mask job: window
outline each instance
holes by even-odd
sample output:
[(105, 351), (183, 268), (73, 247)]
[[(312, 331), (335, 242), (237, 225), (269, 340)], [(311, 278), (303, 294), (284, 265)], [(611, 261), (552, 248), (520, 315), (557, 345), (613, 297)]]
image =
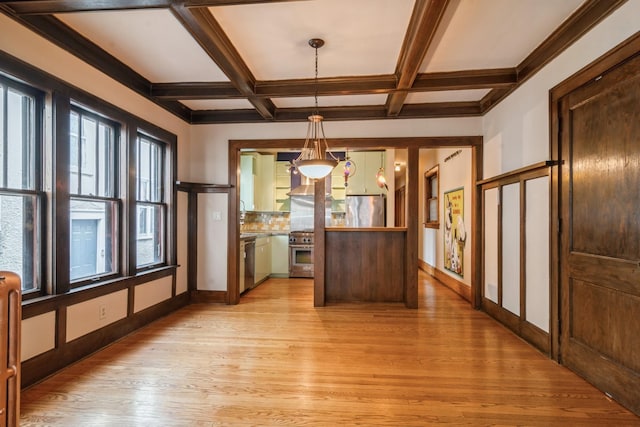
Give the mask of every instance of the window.
[(23, 300), (47, 294), (57, 295), (96, 285), (121, 289), (122, 283), (137, 275), (144, 276), (149, 268), (157, 268), (152, 277), (174, 274), (172, 269), (176, 262), (176, 207), (175, 202), (176, 136), (155, 125), (5, 55), (0, 55), (3, 60), (0, 66), (0, 269), (16, 272), (22, 279)]
[(69, 167), (70, 257), (69, 261), (70, 271), (69, 279), (76, 286), (89, 279), (94, 280), (98, 277), (109, 276), (119, 273), (120, 244), (119, 240), (120, 220), (119, 209), (120, 201), (117, 197), (117, 147), (116, 142), (119, 129), (117, 124), (94, 114), (74, 106), (70, 112)]
[(437, 165), (425, 173), (424, 177), (425, 189), (424, 226), (427, 228), (439, 228), (439, 201), (438, 197), (439, 193), (439, 166)]
[(42, 136), (41, 129), (43, 105), (43, 95), (36, 90), (0, 76), (0, 270), (14, 271), (21, 277), (23, 293), (27, 294), (41, 289), (41, 249), (43, 216), (41, 179), (39, 163), (42, 146)]
[(137, 163), (136, 207), (137, 211), (136, 264), (138, 268), (147, 267), (165, 263), (166, 259), (166, 250), (165, 245), (167, 208), (164, 195), (164, 187), (165, 175), (164, 166), (165, 154), (164, 143), (138, 133), (137, 146)]

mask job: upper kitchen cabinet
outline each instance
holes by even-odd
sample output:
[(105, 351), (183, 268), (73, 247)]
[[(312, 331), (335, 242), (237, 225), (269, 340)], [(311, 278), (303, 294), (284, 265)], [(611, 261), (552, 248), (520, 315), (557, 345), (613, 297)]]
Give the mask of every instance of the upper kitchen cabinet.
[(275, 165), (275, 156), (271, 154), (250, 153), (241, 155), (241, 170), (240, 193), (243, 206), (247, 211), (274, 211), (274, 187)]
[(275, 161), (275, 185), (274, 192), (275, 202), (274, 206), (276, 211), (290, 211), (290, 202), (289, 193), (291, 190), (291, 184), (290, 161)]
[(257, 172), (256, 159), (255, 154), (243, 154), (240, 158), (241, 175), (240, 176), (240, 190), (241, 208), (245, 210), (251, 211), (255, 210), (254, 193), (255, 176)]
[(330, 190), (332, 197), (332, 212), (344, 212), (344, 203), (345, 199), (346, 189), (344, 185), (344, 171), (345, 161), (343, 160), (338, 163), (338, 164), (333, 170), (330, 177)]
[[(355, 174), (348, 179), (348, 184), (346, 188), (346, 195), (380, 194), (386, 192), (378, 186), (376, 176), (380, 168), (385, 166), (385, 151), (358, 151), (356, 152), (349, 152), (349, 156), (355, 164), (356, 168)], [(344, 184), (344, 177), (341, 182)]]

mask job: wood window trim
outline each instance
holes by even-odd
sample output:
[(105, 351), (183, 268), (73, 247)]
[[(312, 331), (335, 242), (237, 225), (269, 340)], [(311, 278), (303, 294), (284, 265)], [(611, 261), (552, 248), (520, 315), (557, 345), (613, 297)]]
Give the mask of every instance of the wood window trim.
[[(440, 187), (439, 172), (439, 165), (436, 165), (424, 173), (425, 196), (424, 201), (424, 220), (423, 224), (425, 228), (431, 228), (438, 229), (440, 228), (439, 217), (439, 211), (440, 207), (439, 200)], [(435, 218), (430, 217), (430, 204), (435, 201), (437, 206), (436, 209)], [(432, 182), (435, 178), (437, 187), (435, 197), (432, 191)]]

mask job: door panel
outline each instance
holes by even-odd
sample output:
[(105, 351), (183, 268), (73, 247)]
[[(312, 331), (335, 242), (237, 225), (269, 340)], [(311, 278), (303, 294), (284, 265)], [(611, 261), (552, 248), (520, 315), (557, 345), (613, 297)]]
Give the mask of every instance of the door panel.
[(564, 128), (560, 137), (562, 158), (565, 162), (560, 172), (566, 177), (561, 194), (561, 216), (566, 224), (561, 233), (561, 301), (560, 358), (563, 363), (636, 412), (640, 412), (640, 339), (637, 326), (640, 315), (640, 129), (640, 58), (636, 58), (568, 94), (561, 101), (561, 118)]

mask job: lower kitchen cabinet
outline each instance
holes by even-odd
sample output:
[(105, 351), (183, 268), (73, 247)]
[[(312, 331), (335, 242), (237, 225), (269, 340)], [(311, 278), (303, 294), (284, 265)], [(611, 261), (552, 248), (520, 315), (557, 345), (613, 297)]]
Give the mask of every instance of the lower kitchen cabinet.
[(271, 237), (256, 237), (255, 254), (255, 283), (258, 284), (267, 279), (271, 273)]
[(271, 237), (271, 277), (288, 277), (289, 271), (289, 260), (288, 235), (275, 235)]

